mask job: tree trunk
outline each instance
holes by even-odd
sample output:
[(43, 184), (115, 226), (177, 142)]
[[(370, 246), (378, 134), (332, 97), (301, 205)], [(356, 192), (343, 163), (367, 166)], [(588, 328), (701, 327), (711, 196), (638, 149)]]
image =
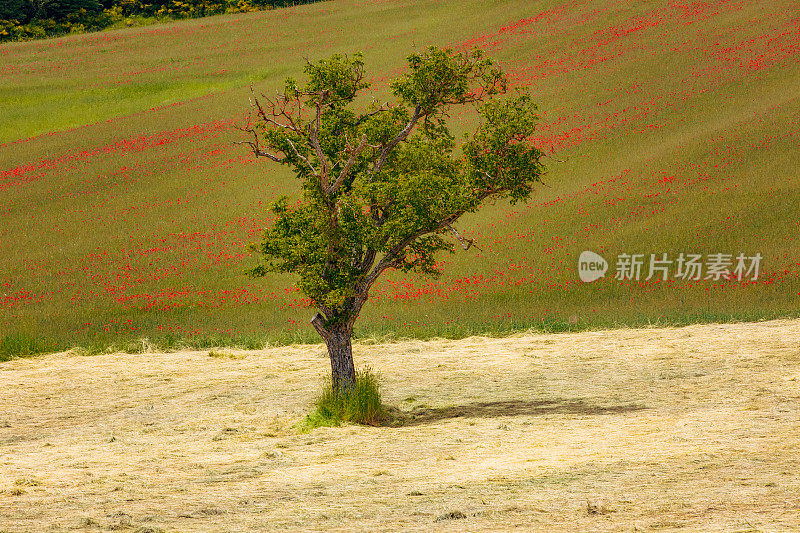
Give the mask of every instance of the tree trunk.
[(322, 316), (318, 313), (311, 321), (317, 331), (323, 338), (328, 349), (332, 372), (332, 383), (334, 390), (338, 393), (353, 387), (355, 383), (355, 373), (351, 339), (352, 335), (352, 329), (344, 325), (336, 325), (326, 328)]
[(351, 332), (343, 328), (334, 328), (330, 333), (330, 337), (326, 341), (331, 363), (332, 375), (332, 383), (335, 391), (340, 392), (352, 388), (355, 383), (355, 375), (354, 362), (352, 353)]

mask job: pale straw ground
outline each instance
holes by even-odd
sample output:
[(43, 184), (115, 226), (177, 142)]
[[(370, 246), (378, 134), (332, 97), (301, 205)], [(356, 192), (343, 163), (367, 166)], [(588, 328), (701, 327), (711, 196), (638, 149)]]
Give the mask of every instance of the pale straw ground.
[(126, 530), (131, 531), (409, 530), (416, 531), (540, 530), (547, 531), (800, 531), (800, 320), (756, 323), (610, 331), (364, 345), (356, 347), (357, 364), (381, 370), (385, 401), (417, 416), (406, 427), (326, 427), (303, 434), (292, 426), (303, 419), (328, 365), (322, 346), (296, 346), (210, 357), (207, 351), (87, 356), (60, 354), (0, 364), (0, 531)]

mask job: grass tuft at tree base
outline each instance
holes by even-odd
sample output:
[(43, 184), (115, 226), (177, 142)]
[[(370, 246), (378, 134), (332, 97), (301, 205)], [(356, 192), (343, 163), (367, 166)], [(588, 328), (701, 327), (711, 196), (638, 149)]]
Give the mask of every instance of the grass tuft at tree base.
[(301, 430), (307, 431), (319, 427), (328, 427), (337, 426), (343, 423), (351, 423), (375, 426), (390, 424), (394, 419), (390, 414), (390, 410), (381, 404), (380, 386), (378, 376), (369, 368), (357, 371), (354, 386), (341, 392), (334, 391), (330, 377), (325, 379), (321, 394), (316, 398), (314, 411), (308, 415), (300, 426)]

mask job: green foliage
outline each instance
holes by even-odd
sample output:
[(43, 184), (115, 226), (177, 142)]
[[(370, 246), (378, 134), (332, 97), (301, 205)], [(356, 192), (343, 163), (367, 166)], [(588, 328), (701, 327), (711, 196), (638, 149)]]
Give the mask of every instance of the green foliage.
[(54, 0), (3, 0), (0, 6), (0, 42), (11, 41), (22, 41), (104, 29), (110, 27), (134, 25), (148, 19), (153, 21), (174, 19), (195, 18), (228, 13), (237, 13), (309, 3), (319, 0), (301, 0), (297, 1), (277, 0)]
[(56, 21), (60, 21), (72, 19), (77, 21), (82, 20), (91, 14), (100, 12), (103, 8), (98, 0), (41, 0), (30, 3), (36, 6), (36, 10), (32, 15), (32, 19), (51, 19)]
[(327, 379), (324, 383), (322, 392), (315, 402), (315, 410), (307, 416), (303, 424), (304, 429), (334, 426), (347, 422), (368, 425), (379, 425), (386, 416), (386, 412), (381, 403), (379, 379), (370, 369), (357, 371), (354, 386), (338, 393), (334, 390), (331, 380)]
[[(475, 212), (486, 199), (526, 200), (545, 169), (539, 161), (543, 154), (528, 141), (537, 121), (536, 106), (525, 92), (502, 101), (492, 98), (507, 91), (507, 79), (501, 70), (479, 50), (462, 53), (432, 48), (408, 56), (409, 72), (390, 84), (398, 103), (356, 108), (354, 102), (361, 91), (370, 85), (364, 81), (363, 56), (335, 54), (329, 59), (305, 65), (306, 84), (287, 78), (282, 96), (264, 106), (255, 102), (259, 121), (247, 130), (257, 141), (249, 143), (256, 153), (290, 167), (300, 181), (304, 200), (291, 206), (285, 197), (272, 205), (276, 220), (255, 249), (268, 260), (250, 272), (257, 277), (271, 271), (299, 274), (298, 287), (325, 313), (327, 326), (343, 322), (352, 327), (371, 286), (384, 270), (388, 268), (437, 276), (436, 253), (453, 250), (453, 243), (445, 238), (462, 214)], [(445, 122), (453, 107), (470, 104), (478, 106), (481, 124), (459, 149)]]
[(21, 24), (16, 20), (12, 20), (0, 19), (0, 42), (11, 41), (23, 41), (43, 38), (47, 37), (47, 32), (42, 26), (34, 24), (29, 25)]
[(13, 20), (21, 21), (26, 20), (29, 11), (28, 6), (28, 2), (25, 0), (3, 0), (0, 4), (0, 19)]

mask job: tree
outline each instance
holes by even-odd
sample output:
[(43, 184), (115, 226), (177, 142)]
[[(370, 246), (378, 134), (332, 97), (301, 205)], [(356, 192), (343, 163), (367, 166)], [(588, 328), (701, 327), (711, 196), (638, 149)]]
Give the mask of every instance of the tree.
[[(354, 324), (375, 282), (388, 268), (437, 276), (436, 253), (455, 249), (449, 233), (467, 250), (473, 242), (463, 238), (453, 226), (463, 214), (474, 212), (488, 199), (510, 198), (511, 203), (527, 199), (544, 172), (542, 153), (529, 142), (538, 117), (530, 96), (523, 91), (503, 101), (495, 97), (507, 92), (507, 79), (502, 70), (478, 50), (466, 54), (433, 48), (407, 56), (409, 71), (390, 85), (397, 102), (356, 106), (359, 94), (367, 87), (362, 54), (335, 54), (328, 59), (304, 65), (308, 79), (302, 86), (290, 77), (276, 97), (251, 97), (252, 113), (242, 128), (251, 138), (238, 144), (248, 144), (256, 155), (290, 167), (301, 183), (302, 201), (290, 205), (285, 196), (271, 207), (276, 217), (260, 243), (252, 247), (267, 259), (249, 273), (260, 277), (270, 271), (298, 274), (297, 286), (319, 310), (310, 322), (326, 343), (331, 360), (333, 391), (341, 391), (353, 385), (355, 375), (351, 343)], [(451, 107), (475, 104), (481, 124), (458, 147), (446, 124)]]
[(102, 12), (102, 6), (98, 0), (29, 0), (31, 15), (30, 19), (52, 19), (57, 21), (61, 21), (65, 20), (71, 16), (80, 18), (86, 14)]
[(0, 19), (13, 20), (23, 23), (28, 21), (29, 17), (29, 3), (25, 0), (5, 0), (0, 3)]

